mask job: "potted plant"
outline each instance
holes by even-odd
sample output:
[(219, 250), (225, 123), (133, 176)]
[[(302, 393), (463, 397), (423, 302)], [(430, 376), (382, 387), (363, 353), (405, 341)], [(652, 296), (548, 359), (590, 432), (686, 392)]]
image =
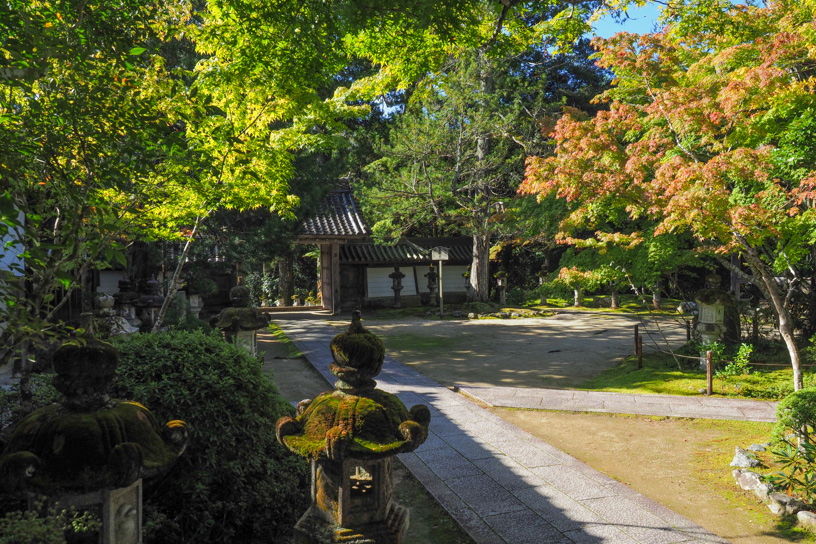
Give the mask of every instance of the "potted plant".
[(317, 300), (314, 296), (314, 292), (312, 291), (311, 290), (305, 300), (305, 305), (308, 306), (315, 306)]
[(299, 306), (301, 302), (301, 296), (298, 292), (291, 296), (292, 302), (292, 306)]

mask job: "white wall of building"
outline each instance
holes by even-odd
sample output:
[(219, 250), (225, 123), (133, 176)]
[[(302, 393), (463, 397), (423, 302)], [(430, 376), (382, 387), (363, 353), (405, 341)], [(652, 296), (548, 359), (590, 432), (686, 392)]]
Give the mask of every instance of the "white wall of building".
[[(381, 297), (392, 297), (394, 294), (392, 288), (392, 279), (388, 277), (393, 271), (393, 267), (368, 267), (367, 272), (367, 279), (368, 297), (374, 298)], [(402, 281), (403, 289), (400, 295), (409, 296), (429, 292), (427, 286), (427, 279), (424, 275), (428, 273), (429, 267), (424, 265), (413, 267), (400, 267), (400, 271), (406, 275)], [(443, 293), (466, 293), (465, 279), (461, 276), (467, 271), (467, 266), (443, 264)], [(434, 269), (438, 271), (438, 265)]]
[[(367, 270), (367, 279), (368, 297), (374, 298), (379, 297), (394, 297), (394, 291), (390, 288), (393, 284), (393, 280), (387, 276), (394, 272), (393, 267), (369, 267)], [(400, 270), (405, 276), (402, 281), (403, 288), (401, 292), (401, 296), (409, 296), (417, 294), (413, 273), (410, 267), (400, 267)]]

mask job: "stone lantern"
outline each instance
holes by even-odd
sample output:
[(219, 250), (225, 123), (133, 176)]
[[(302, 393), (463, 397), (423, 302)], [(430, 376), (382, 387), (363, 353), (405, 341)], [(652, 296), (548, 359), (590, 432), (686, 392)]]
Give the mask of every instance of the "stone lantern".
[(95, 298), (94, 307), (95, 325), (97, 330), (103, 331), (110, 336), (121, 334), (130, 334), (138, 331), (138, 328), (133, 326), (124, 318), (118, 315), (114, 308), (115, 300), (114, 296), (102, 293), (98, 293)]
[(153, 277), (145, 283), (145, 288), (146, 292), (140, 296), (137, 304), (141, 309), (140, 318), (147, 328), (151, 328), (158, 318), (161, 308), (164, 303), (165, 297), (160, 293), (161, 289), (160, 283)]
[(437, 299), (438, 281), (439, 276), (434, 267), (432, 262), (429, 267), (429, 272), (423, 276), (428, 278), (427, 286), (430, 293), (429, 295), (431, 303), (435, 303)]
[(729, 345), (740, 344), (740, 319), (736, 301), (733, 295), (719, 288), (720, 277), (712, 274), (706, 278), (707, 288), (697, 292), (694, 297), (698, 312), (697, 319), (696, 332), (704, 344), (722, 341)]
[(401, 299), (401, 290), (403, 289), (402, 280), (406, 275), (400, 271), (398, 266), (394, 266), (394, 272), (387, 276), (392, 279), (392, 284), (391, 288), (394, 292), (394, 308), (402, 308)]
[(132, 290), (132, 281), (126, 277), (118, 281), (118, 287), (119, 291), (113, 295), (115, 302), (115, 307), (117, 315), (123, 318), (133, 327), (137, 329), (141, 326), (141, 321), (136, 315), (136, 305), (139, 299), (139, 295)]
[(355, 311), (348, 331), (335, 337), (330, 344), (334, 361), (330, 366), (331, 372), (340, 379), (335, 383), (336, 390), (324, 393), (313, 400), (302, 401), (298, 406), (298, 417), (282, 417), (277, 424), (277, 437), (289, 450), (312, 460), (312, 505), (296, 524), (294, 544), (305, 544), (352, 542), (360, 544), (397, 544), (403, 541), (408, 525), (408, 515), (405, 509), (392, 501), (393, 484), (392, 463), (395, 454), (412, 451), (425, 442), (431, 413), (425, 405), (417, 405), (408, 410), (396, 396), (377, 389), (373, 378), (381, 371), (384, 358), (384, 346), (376, 336), (362, 327), (359, 311)]
[(45, 496), (51, 505), (91, 512), (102, 518), (101, 532), (91, 538), (100, 544), (141, 544), (142, 480), (160, 476), (167, 472), (186, 447), (188, 434), (185, 422), (175, 420), (160, 426), (148, 409), (136, 402), (111, 399), (109, 394), (118, 360), (118, 353), (113, 346), (88, 337), (80, 345), (65, 344), (54, 353), (53, 364), (57, 374), (53, 384), (63, 396), (59, 402), (33, 412), (19, 423), (0, 454), (0, 489), (11, 495), (29, 499), (30, 509), (38, 497)]
[(507, 275), (506, 271), (502, 270), (496, 273), (494, 277), (495, 277), (497, 284), (496, 290), (497, 294), (497, 301), (500, 305), (504, 306), (506, 303), (506, 297)]
[(233, 306), (222, 310), (214, 320), (214, 326), (222, 329), (226, 340), (240, 346), (253, 355), (257, 355), (257, 330), (268, 326), (268, 320), (258, 308), (249, 308), (250, 293), (248, 288), (238, 284), (230, 290), (230, 296)]

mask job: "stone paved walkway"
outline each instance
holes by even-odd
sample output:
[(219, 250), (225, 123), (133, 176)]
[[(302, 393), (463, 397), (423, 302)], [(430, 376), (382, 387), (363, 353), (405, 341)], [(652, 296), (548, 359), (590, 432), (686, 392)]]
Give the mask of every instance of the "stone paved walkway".
[[(400, 455), (401, 461), (478, 544), (669, 544), (683, 542), (727, 542), (698, 525), (503, 420), (486, 410), (387, 356), (383, 371), (378, 378), (378, 387), (399, 396), (406, 405), (424, 404), (430, 406), (432, 417), (428, 441), (412, 453)], [(313, 316), (281, 316), (272, 318), (330, 384), (336, 380), (328, 371), (330, 360), (329, 341), (340, 331)]]
[(462, 386), (458, 391), (490, 406), (518, 408), (630, 414), (769, 422), (776, 422), (776, 402), (743, 399), (713, 398), (702, 396), (648, 395), (567, 390), (497, 387), (484, 387)]

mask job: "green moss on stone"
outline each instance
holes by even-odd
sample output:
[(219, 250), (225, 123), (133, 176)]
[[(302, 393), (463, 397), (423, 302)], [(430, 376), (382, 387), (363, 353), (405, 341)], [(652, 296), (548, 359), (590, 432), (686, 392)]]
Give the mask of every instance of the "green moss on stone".
[(218, 328), (236, 331), (239, 330), (256, 330), (267, 326), (268, 322), (261, 312), (255, 308), (239, 307), (232, 307), (230, 308), (225, 308), (219, 315), (215, 325)]
[(725, 291), (718, 289), (704, 289), (699, 291), (695, 295), (695, 301), (699, 304), (713, 305), (717, 304), (726, 305), (732, 305), (736, 303), (732, 295)]
[[(140, 471), (157, 472), (173, 463), (180, 452), (165, 443), (160, 433), (161, 429), (150, 412), (137, 403), (112, 401), (112, 407), (92, 412), (73, 412), (55, 404), (36, 411), (20, 422), (0, 457), (0, 465), (11, 453), (26, 452), (36, 455), (41, 463), (30, 484), (41, 490), (85, 491), (120, 486), (127, 472), (133, 470), (128, 459), (137, 464)], [(124, 444), (130, 444), (123, 448), (115, 449)]]
[(359, 396), (325, 393), (316, 398), (304, 412), (297, 419), (301, 426), (301, 432), (283, 438), (284, 443), (293, 451), (305, 457), (316, 459), (326, 454), (326, 436), (338, 429), (347, 437), (347, 453), (365, 458), (377, 458), (401, 452), (411, 445), (404, 439), (400, 427), (403, 422), (411, 420), (411, 416), (398, 398), (384, 391), (372, 390)]

